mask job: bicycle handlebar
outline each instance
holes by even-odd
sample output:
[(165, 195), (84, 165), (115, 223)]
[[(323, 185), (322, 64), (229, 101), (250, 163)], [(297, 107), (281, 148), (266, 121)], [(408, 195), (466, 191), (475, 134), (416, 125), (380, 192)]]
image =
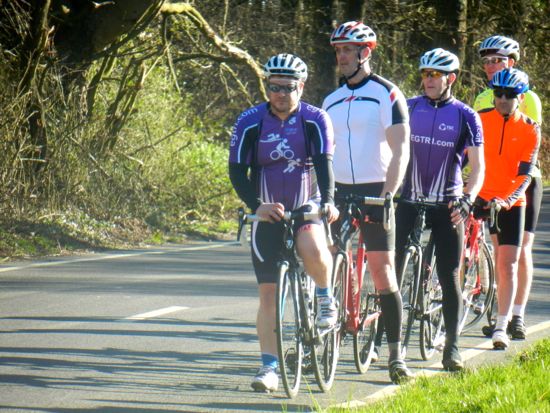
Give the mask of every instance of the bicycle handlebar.
[[(304, 211), (299, 209), (294, 211), (285, 211), (282, 220), (288, 223), (293, 220), (301, 218), (305, 220), (305, 221), (321, 219), (324, 225), (327, 238), (327, 243), (330, 247), (333, 244), (330, 226), (326, 218), (328, 207), (324, 206), (316, 211)], [(237, 236), (237, 240), (240, 240), (243, 226), (253, 222), (271, 222), (269, 219), (263, 218), (255, 214), (246, 214), (243, 208), (239, 208), (239, 226)]]

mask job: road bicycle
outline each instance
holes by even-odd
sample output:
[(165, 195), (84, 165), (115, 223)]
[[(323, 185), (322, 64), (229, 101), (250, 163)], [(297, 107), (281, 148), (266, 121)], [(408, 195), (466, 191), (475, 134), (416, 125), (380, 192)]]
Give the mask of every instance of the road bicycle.
[(403, 303), (403, 326), (402, 357), (406, 356), (415, 322), (419, 321), (419, 345), (422, 358), (428, 360), (439, 350), (443, 348), (445, 333), (443, 324), (442, 303), (442, 291), (437, 273), (436, 258), (433, 237), (431, 231), (426, 242), (425, 230), (429, 229), (426, 223), (426, 214), (429, 207), (435, 207), (436, 204), (426, 202), (424, 198), (416, 202), (401, 200), (399, 202), (413, 204), (418, 211), (413, 228), (408, 238), (402, 263), (398, 269), (398, 277)]
[(333, 289), (340, 309), (338, 326), (340, 342), (348, 334), (353, 335), (353, 350), (355, 365), (358, 372), (365, 373), (369, 368), (374, 352), (374, 343), (379, 317), (381, 313), (378, 295), (375, 290), (373, 281), (371, 277), (365, 276), (367, 264), (366, 259), (366, 249), (360, 229), (360, 224), (365, 218), (360, 209), (360, 205), (373, 205), (384, 206), (384, 225), (388, 228), (393, 210), (393, 202), (389, 193), (386, 198), (364, 197), (349, 195), (344, 199), (344, 207), (340, 209), (342, 213), (339, 232), (335, 238), (336, 253), (334, 258), (333, 277)]
[[(277, 265), (278, 271), (278, 278), (276, 290), (276, 331), (280, 374), (285, 391), (289, 398), (293, 398), (298, 394), (303, 372), (313, 371), (316, 380), (321, 391), (326, 392), (331, 388), (334, 380), (339, 351), (338, 328), (318, 329), (315, 323), (317, 311), (317, 302), (315, 294), (315, 286), (311, 277), (307, 275), (297, 254), (294, 236), (294, 225), (297, 220), (315, 220), (322, 219), (327, 230), (327, 238), (330, 239), (330, 232), (322, 211), (308, 212), (302, 208), (294, 211), (285, 212), (282, 222), (283, 228), (283, 243), (284, 247), (282, 257)], [(253, 214), (246, 214), (240, 209), (239, 238), (244, 224), (261, 221), (259, 217)]]
[(462, 284), (462, 294), (464, 309), (459, 326), (459, 331), (464, 332), (468, 331), (486, 315), (491, 325), (492, 310), (496, 294), (496, 287), (492, 245), (487, 243), (484, 223), (488, 218), (490, 227), (496, 220), (498, 206), (495, 202), (491, 202), (488, 208), (482, 216), (478, 216), (478, 214), (470, 213), (465, 223), (465, 232), (463, 253), (461, 258), (460, 277)]

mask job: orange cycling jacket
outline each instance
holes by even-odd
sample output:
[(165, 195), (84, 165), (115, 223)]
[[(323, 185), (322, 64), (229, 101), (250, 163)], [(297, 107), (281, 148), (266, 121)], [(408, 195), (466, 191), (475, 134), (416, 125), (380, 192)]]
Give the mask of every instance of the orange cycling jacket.
[(510, 116), (503, 116), (495, 108), (479, 111), (483, 128), (484, 138), (485, 174), (484, 182), (479, 196), (487, 201), (498, 198), (505, 200), (509, 206), (521, 206), (526, 204), (525, 191), (531, 179), (531, 173), (535, 166), (539, 149), (541, 136), (540, 129), (537, 123), (517, 110)]

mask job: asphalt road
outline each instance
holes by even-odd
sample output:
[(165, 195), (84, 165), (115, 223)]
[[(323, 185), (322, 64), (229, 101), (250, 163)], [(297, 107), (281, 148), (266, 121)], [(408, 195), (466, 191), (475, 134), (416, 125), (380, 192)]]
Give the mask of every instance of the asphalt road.
[[(255, 282), (247, 250), (230, 243), (199, 243), (140, 250), (12, 263), (0, 265), (0, 410), (26, 412), (161, 412), (311, 411), (316, 403), (323, 407), (345, 402), (360, 401), (390, 393), (397, 388), (389, 383), (385, 356), (364, 375), (356, 374), (351, 353), (352, 342), (345, 343), (338, 368), (335, 385), (329, 394), (320, 393), (312, 377), (307, 377), (296, 400), (287, 400), (282, 389), (274, 394), (259, 394), (251, 391), (250, 381), (259, 365), (259, 354), (254, 322), (257, 303)], [(529, 334), (527, 341), (515, 341), (507, 352), (492, 351), (488, 341), (476, 330), (462, 338), (462, 354), (471, 368), (503, 360), (542, 337), (550, 336), (550, 216), (548, 206), (543, 211), (535, 247), (536, 274), (527, 315)], [(422, 361), (417, 350), (413, 347), (409, 354), (409, 364), (417, 373), (432, 374), (441, 372), (440, 355), (428, 362)], [(545, 205), (550, 204), (550, 194), (545, 193)]]

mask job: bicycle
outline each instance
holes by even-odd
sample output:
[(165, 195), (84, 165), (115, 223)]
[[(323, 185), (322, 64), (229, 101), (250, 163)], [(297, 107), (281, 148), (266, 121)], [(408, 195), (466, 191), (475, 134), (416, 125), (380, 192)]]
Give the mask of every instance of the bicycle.
[(490, 227), (496, 220), (498, 209), (496, 202), (490, 202), (487, 213), (480, 216), (471, 212), (465, 223), (465, 232), (463, 253), (461, 259), (460, 278), (463, 286), (462, 295), (464, 306), (463, 314), (459, 324), (459, 329), (461, 333), (469, 330), (486, 315), (490, 325), (491, 324), (492, 310), (496, 293), (495, 273), (493, 259), (493, 248), (485, 239), (485, 229), (484, 222), (488, 217)]
[[(312, 369), (319, 387), (324, 393), (330, 389), (334, 380), (339, 351), (339, 343), (336, 327), (320, 331), (315, 324), (317, 309), (314, 282), (305, 272), (297, 254), (293, 229), (296, 219), (311, 220), (322, 218), (329, 234), (328, 227), (322, 211), (310, 212), (303, 209), (285, 212), (282, 222), (283, 226), (283, 240), (284, 248), (282, 257), (278, 263), (279, 272), (276, 290), (276, 332), (280, 372), (285, 391), (289, 398), (294, 398), (299, 390), (303, 370)], [(239, 214), (239, 239), (244, 224), (261, 221), (259, 217), (253, 214), (246, 214), (240, 209)]]
[(420, 321), (419, 336), (419, 345), (422, 358), (427, 361), (433, 356), (436, 350), (442, 349), (445, 337), (445, 331), (443, 325), (442, 302), (442, 291), (437, 274), (436, 260), (433, 236), (431, 231), (427, 242), (423, 240), (424, 231), (429, 228), (426, 223), (426, 215), (428, 207), (437, 206), (422, 199), (418, 202), (400, 200), (400, 202), (413, 204), (418, 211), (413, 228), (406, 243), (402, 264), (398, 270), (398, 277), (403, 303), (403, 315), (404, 331), (402, 345), (402, 356), (405, 357), (408, 349), (415, 321)]
[[(339, 339), (342, 340), (348, 333), (353, 335), (354, 360), (356, 368), (359, 373), (365, 373), (369, 367), (374, 353), (374, 343), (379, 317), (381, 313), (378, 295), (375, 290), (371, 277), (365, 277), (366, 267), (366, 249), (360, 229), (360, 223), (364, 218), (359, 205), (376, 205), (385, 206), (384, 213), (384, 226), (388, 226), (390, 222), (390, 216), (393, 206), (392, 197), (388, 194), (387, 198), (364, 197), (349, 195), (345, 199), (339, 234), (336, 238), (336, 249), (333, 271), (333, 289), (340, 309), (339, 316)], [(355, 257), (353, 251), (353, 246), (356, 246)]]

